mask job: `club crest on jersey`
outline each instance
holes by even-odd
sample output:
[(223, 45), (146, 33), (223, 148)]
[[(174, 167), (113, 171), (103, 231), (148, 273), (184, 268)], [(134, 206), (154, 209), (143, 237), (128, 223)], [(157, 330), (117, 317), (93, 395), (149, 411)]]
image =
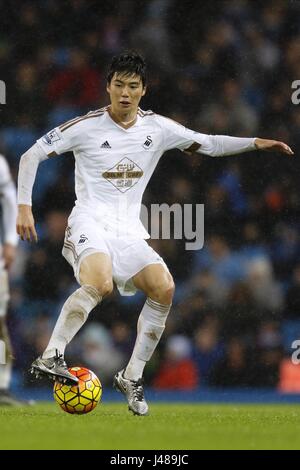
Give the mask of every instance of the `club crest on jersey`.
[(49, 132), (42, 137), (42, 141), (48, 145), (52, 145), (55, 142), (59, 140), (60, 140), (60, 138), (57, 133), (56, 130), (53, 130)]
[(135, 185), (143, 175), (143, 170), (134, 162), (126, 157), (125, 157), (116, 164), (116, 165), (103, 173), (102, 176), (120, 191), (124, 193)]
[(151, 136), (147, 136), (147, 138), (143, 145), (143, 148), (148, 149), (153, 145), (153, 142)]
[(81, 236), (80, 234), (80, 240), (79, 238), (78, 244), (82, 244), (86, 242), (88, 240), (88, 236), (87, 238), (83, 233)]

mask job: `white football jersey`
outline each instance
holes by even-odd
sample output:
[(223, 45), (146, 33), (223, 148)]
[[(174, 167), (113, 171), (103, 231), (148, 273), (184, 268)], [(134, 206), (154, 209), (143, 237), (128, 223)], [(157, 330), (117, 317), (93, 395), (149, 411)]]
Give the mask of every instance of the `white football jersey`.
[(9, 167), (3, 155), (0, 154), (0, 191), (11, 181), (11, 177)]
[(72, 151), (75, 158), (75, 190), (77, 199), (73, 213), (79, 213), (83, 211), (95, 218), (107, 229), (120, 236), (127, 236), (137, 238), (150, 238), (140, 220), (140, 213), (143, 194), (151, 176), (160, 158), (165, 151), (175, 148), (185, 150), (195, 143), (197, 148), (201, 146), (201, 153), (212, 155), (212, 144), (208, 135), (197, 133), (169, 119), (149, 111), (145, 112), (138, 108), (137, 122), (129, 128), (125, 129), (116, 123), (111, 117), (107, 107), (95, 111), (91, 111), (87, 115), (75, 118), (54, 129), (37, 141), (38, 144), (49, 157)]
[(16, 231), (16, 218), (17, 214), (16, 191), (11, 175), (8, 164), (4, 156), (0, 154), (0, 190), (1, 220), (0, 226), (3, 231), (0, 235), (0, 270), (3, 268), (4, 264), (1, 254), (2, 252), (1, 241), (4, 241), (13, 245), (17, 245), (18, 237)]

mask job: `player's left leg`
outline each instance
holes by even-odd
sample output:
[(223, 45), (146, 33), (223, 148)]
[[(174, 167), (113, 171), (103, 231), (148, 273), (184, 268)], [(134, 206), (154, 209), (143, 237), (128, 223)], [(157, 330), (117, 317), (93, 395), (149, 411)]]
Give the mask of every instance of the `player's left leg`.
[(138, 320), (137, 335), (137, 339), (132, 356), (126, 368), (125, 377), (136, 380), (142, 376), (145, 365), (150, 359), (159, 342), (165, 328), (165, 324), (170, 310), (174, 293), (175, 287), (173, 279), (170, 273), (163, 264), (152, 264), (147, 266), (141, 271), (133, 277), (133, 282), (136, 287), (144, 292), (147, 298)]
[(171, 307), (175, 287), (172, 276), (163, 264), (150, 264), (143, 269), (133, 277), (133, 282), (136, 288), (143, 291), (146, 295), (147, 299), (138, 320), (136, 343), (130, 360), (126, 368), (115, 376), (114, 386), (126, 395), (130, 408), (135, 414), (144, 415), (148, 414), (148, 406), (145, 400), (144, 396), (142, 376), (145, 365), (149, 361), (159, 342), (164, 330), (167, 317)]

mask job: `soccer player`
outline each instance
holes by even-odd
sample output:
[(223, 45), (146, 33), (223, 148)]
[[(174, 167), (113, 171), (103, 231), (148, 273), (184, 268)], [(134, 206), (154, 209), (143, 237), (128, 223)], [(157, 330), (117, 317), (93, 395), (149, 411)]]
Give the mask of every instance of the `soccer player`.
[(17, 221), (17, 231), (23, 240), (38, 240), (31, 207), (32, 189), (39, 163), (71, 150), (75, 158), (75, 186), (77, 200), (69, 218), (63, 249), (63, 255), (73, 268), (80, 287), (65, 301), (46, 350), (32, 363), (32, 372), (72, 383), (78, 380), (69, 373), (64, 358), (65, 348), (85, 322), (91, 310), (113, 291), (113, 280), (122, 295), (133, 295), (138, 288), (146, 294), (146, 300), (138, 320), (136, 341), (128, 366), (114, 376), (114, 386), (126, 396), (130, 410), (139, 415), (148, 415), (148, 406), (145, 400), (142, 379), (144, 367), (151, 357), (161, 338), (171, 306), (174, 289), (173, 279), (164, 261), (145, 241), (149, 236), (139, 219), (142, 197), (149, 180), (162, 154), (169, 149), (177, 148), (189, 154), (195, 152), (215, 157), (246, 152), (257, 149), (275, 151), (292, 155), (292, 150), (284, 143), (272, 140), (207, 135), (195, 132), (163, 116), (139, 108), (140, 99), (146, 94), (146, 66), (143, 58), (135, 52), (125, 52), (113, 58), (107, 76), (107, 91), (110, 97), (110, 105), (69, 121), (57, 127), (41, 138), (22, 156), (19, 169), (18, 196), (19, 211)]
[(9, 168), (4, 156), (0, 155), (0, 205), (1, 219), (0, 223), (1, 227), (0, 234), (1, 243), (0, 248), (0, 343), (0, 405), (16, 405), (20, 404), (9, 392), (11, 378), (12, 362), (12, 351), (6, 323), (6, 317), (9, 298), (8, 271), (16, 256), (16, 249), (18, 238), (15, 228), (17, 213), (17, 207), (16, 190), (10, 172)]

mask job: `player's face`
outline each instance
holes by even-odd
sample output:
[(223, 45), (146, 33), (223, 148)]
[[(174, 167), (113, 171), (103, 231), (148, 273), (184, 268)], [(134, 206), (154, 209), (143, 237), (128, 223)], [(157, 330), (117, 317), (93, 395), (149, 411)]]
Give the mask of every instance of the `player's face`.
[(136, 112), (140, 101), (142, 97), (146, 93), (146, 88), (144, 87), (140, 76), (134, 74), (130, 75), (119, 74), (115, 73), (111, 81), (107, 86), (107, 90), (110, 96), (112, 107), (114, 111), (121, 114), (128, 113), (132, 113)]

